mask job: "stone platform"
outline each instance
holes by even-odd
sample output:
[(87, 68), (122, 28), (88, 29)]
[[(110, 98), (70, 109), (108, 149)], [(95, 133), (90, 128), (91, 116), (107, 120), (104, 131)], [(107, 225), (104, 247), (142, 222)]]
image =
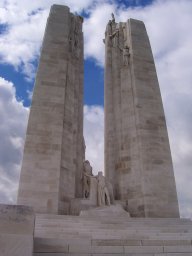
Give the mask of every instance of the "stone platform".
[(27, 206), (17, 205), (6, 205), (0, 204), (0, 256), (31, 256), (33, 252), (33, 241), (35, 218), (35, 214), (32, 208)]
[(94, 215), (93, 213), (80, 216), (70, 216), (52, 215), (38, 214), (36, 217), (34, 240), (34, 256), (62, 256), (67, 255), (80, 256), (113, 255), (142, 256), (192, 256), (192, 221), (187, 219), (159, 218), (130, 218), (122, 214), (118, 218), (115, 214), (111, 215), (101, 214), (97, 211), (98, 215)]

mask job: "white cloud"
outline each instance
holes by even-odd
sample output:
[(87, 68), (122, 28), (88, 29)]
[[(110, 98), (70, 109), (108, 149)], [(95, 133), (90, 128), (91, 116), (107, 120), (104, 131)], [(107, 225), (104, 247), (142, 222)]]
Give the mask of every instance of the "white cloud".
[[(79, 12), (83, 10), (83, 9), (87, 9), (90, 6), (95, 2), (102, 2), (102, 0), (56, 0), (58, 1), (50, 0), (35, 0), (31, 1), (25, 0), (5, 0), (0, 3), (0, 23), (17, 24), (22, 23), (29, 18), (29, 16), (39, 12), (38, 11), (42, 9), (49, 10), (52, 4), (59, 4), (69, 6), (72, 12)], [(38, 27), (37, 25), (37, 29), (38, 31)]]
[(0, 203), (11, 203), (15, 202), (17, 194), (18, 182), (23, 148), (24, 138), (26, 127), (28, 115), (28, 109), (23, 106), (22, 102), (18, 102), (15, 95), (15, 89), (12, 83), (7, 81), (1, 77), (0, 78), (0, 140), (1, 144), (0, 149)]
[[(14, 65), (15, 69), (21, 71), (29, 80), (34, 78), (35, 69), (33, 63), (38, 57), (48, 15), (51, 5), (55, 4), (55, 0), (32, 0), (34, 1), (21, 0), (17, 1), (13, 0), (8, 0), (2, 2), (0, 6), (0, 24), (4, 24), (5, 28), (4, 32), (0, 37), (0, 63), (4, 63)], [(93, 1), (95, 0), (58, 0), (56, 4), (61, 4), (69, 6), (72, 12), (79, 12), (86, 8), (94, 2), (101, 2), (101, 0)]]
[(7, 30), (0, 38), (0, 63), (6, 63), (10, 64), (14, 66), (16, 70), (19, 70), (25, 74), (30, 79), (34, 77), (34, 65), (32, 64), (39, 54), (39, 50), (45, 26), (48, 13), (46, 9), (45, 11), (40, 11), (34, 15), (29, 15), (19, 22), (11, 23)]
[(84, 133), (86, 148), (86, 159), (89, 160), (93, 168), (93, 173), (96, 174), (100, 171), (104, 171), (104, 112), (103, 107), (99, 106), (84, 106)]
[(91, 57), (95, 58), (98, 63), (98, 64), (102, 66), (104, 62), (104, 45), (103, 40), (105, 31), (105, 27), (107, 23), (111, 16), (111, 13), (115, 13), (115, 5), (110, 4), (106, 4), (100, 3), (102, 4), (98, 4), (95, 8), (90, 9), (89, 13), (90, 17), (86, 19), (85, 18), (84, 25), (85, 47), (85, 56), (86, 58)]

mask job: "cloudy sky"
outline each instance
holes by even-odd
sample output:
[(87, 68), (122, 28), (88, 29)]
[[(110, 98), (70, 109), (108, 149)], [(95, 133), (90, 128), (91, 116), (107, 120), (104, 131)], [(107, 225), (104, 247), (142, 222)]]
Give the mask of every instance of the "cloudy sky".
[(179, 200), (181, 216), (192, 218), (192, 191), (191, 187), (192, 179), (192, 64), (192, 0), (186, 0), (108, 0), (5, 0), (0, 0), (0, 203), (15, 203), (16, 199), (24, 139), (32, 94), (35, 74), (46, 21), (51, 5), (56, 3), (69, 6), (72, 11), (84, 16), (85, 62), (84, 131), (87, 149), (86, 156), (91, 162), (95, 172), (103, 169), (103, 77), (104, 45), (102, 41), (106, 23), (114, 12), (117, 21), (125, 21), (129, 18), (136, 18), (144, 21), (149, 35), (157, 69), (167, 122)]

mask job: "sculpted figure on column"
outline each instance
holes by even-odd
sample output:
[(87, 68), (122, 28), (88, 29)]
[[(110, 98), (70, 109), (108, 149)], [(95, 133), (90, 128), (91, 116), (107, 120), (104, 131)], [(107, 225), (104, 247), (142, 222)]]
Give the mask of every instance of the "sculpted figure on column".
[(125, 22), (116, 22), (113, 14), (111, 19), (106, 26), (105, 38), (105, 98), (104, 102), (105, 108), (105, 170), (106, 178), (112, 185), (115, 200), (123, 201), (125, 203), (129, 201), (128, 210), (133, 217), (179, 217), (178, 203), (175, 183), (170, 149), (161, 96), (152, 52), (149, 40), (144, 23), (138, 20), (130, 19)]
[(88, 198), (90, 194), (90, 176), (93, 176), (92, 172), (92, 168), (89, 161), (87, 159), (84, 163), (83, 179), (83, 194), (84, 198)]
[(98, 172), (97, 181), (98, 179), (98, 204), (99, 206), (110, 205), (110, 198), (108, 189), (106, 185), (105, 177), (104, 177), (102, 172)]
[(114, 13), (111, 14), (112, 18), (112, 22), (115, 23), (115, 18)]
[(126, 45), (123, 49), (123, 64), (124, 66), (128, 66), (129, 64), (129, 60), (130, 56), (129, 47), (127, 46)]

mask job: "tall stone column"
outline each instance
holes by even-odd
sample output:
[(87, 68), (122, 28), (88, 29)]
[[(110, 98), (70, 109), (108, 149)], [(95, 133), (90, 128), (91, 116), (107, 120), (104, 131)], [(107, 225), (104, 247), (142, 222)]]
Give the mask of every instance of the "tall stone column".
[(82, 193), (81, 180), (83, 167), (84, 153), (83, 128), (83, 40), (82, 25), (83, 19), (79, 16), (71, 14), (69, 8), (65, 6), (53, 5), (50, 12), (43, 41), (33, 96), (28, 125), (19, 187), (18, 199), (17, 203), (32, 206), (37, 213), (69, 213), (70, 200), (76, 197), (81, 197)]
[(140, 21), (131, 19), (126, 22), (117, 24), (114, 19), (107, 24), (105, 36), (105, 172), (107, 177), (113, 185), (114, 191), (115, 199), (126, 201), (131, 215), (137, 217), (179, 217), (178, 203), (170, 149), (165, 119), (156, 71), (153, 56), (144, 23)]

